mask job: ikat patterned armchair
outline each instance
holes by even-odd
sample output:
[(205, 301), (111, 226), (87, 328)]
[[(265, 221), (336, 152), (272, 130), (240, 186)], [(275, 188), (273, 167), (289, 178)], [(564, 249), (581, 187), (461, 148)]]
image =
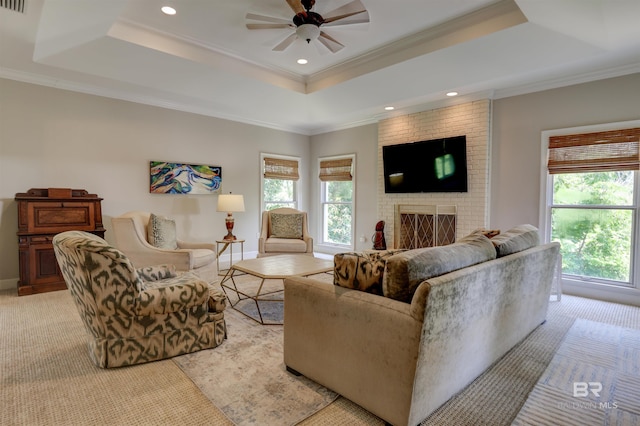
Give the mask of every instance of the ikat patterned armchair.
[(162, 265), (136, 269), (124, 254), (93, 234), (79, 231), (68, 231), (56, 235), (53, 240), (54, 251), (60, 268), (89, 336), (89, 355), (96, 365), (103, 368), (116, 367), (144, 363), (215, 347), (221, 344), (226, 337), (226, 326), (224, 316), (226, 298), (221, 291), (210, 289), (207, 283), (191, 271), (177, 275), (174, 265)]

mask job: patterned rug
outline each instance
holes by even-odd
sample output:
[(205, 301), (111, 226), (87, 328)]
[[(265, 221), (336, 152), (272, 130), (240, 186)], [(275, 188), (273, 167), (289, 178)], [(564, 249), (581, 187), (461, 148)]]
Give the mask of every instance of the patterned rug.
[(513, 425), (553, 425), (560, 424), (569, 426), (596, 425), (640, 425), (640, 330), (620, 327), (578, 318), (565, 337), (563, 342), (514, 421)]
[[(172, 359), (198, 387), (215, 406), (222, 410), (227, 417), (237, 425), (294, 425), (327, 406), (337, 398), (337, 394), (301, 376), (297, 377), (287, 372), (283, 360), (283, 327), (276, 325), (261, 325), (233, 309), (227, 308), (225, 315), (228, 331), (228, 339), (217, 348), (177, 357)], [(282, 303), (279, 303), (280, 312), (269, 311), (270, 316), (282, 318)]]

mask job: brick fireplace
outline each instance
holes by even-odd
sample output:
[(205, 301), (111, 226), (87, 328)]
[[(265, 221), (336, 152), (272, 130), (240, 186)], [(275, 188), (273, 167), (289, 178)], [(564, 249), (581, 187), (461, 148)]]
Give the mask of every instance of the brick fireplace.
[[(400, 231), (403, 219), (406, 226), (414, 226), (411, 230), (420, 233), (434, 227), (427, 217), (419, 218), (419, 223), (407, 216), (398, 215), (399, 206), (409, 206), (428, 209), (439, 206), (444, 206), (455, 211), (455, 219), (447, 225), (453, 229), (442, 242), (446, 242), (466, 235), (477, 228), (489, 226), (488, 209), (490, 126), (491, 104), (490, 100), (481, 100), (464, 104), (411, 114), (380, 121), (378, 127), (378, 198), (380, 202), (378, 208), (379, 219), (386, 221), (385, 240), (396, 248), (412, 243)], [(384, 192), (382, 153), (382, 146), (403, 143), (457, 136), (466, 135), (467, 145), (468, 193), (434, 193), (388, 194)], [(423, 235), (418, 237), (421, 245), (434, 236)]]

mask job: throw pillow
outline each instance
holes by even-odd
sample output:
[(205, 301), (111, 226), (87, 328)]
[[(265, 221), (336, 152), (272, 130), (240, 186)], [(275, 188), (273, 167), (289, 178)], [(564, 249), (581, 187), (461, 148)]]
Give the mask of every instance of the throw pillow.
[(382, 286), (383, 276), (387, 258), (405, 250), (399, 249), (390, 249), (390, 250), (356, 253), (358, 252), (346, 253), (339, 253), (334, 256), (334, 285), (367, 292), (374, 294), (382, 295)]
[(150, 244), (158, 248), (174, 250), (178, 248), (177, 246), (176, 229), (175, 221), (162, 216), (158, 216), (152, 213), (149, 220), (148, 227), (148, 233), (147, 237)]
[(528, 249), (540, 244), (538, 229), (532, 225), (526, 224), (514, 227), (503, 233), (492, 238), (492, 241), (496, 249), (497, 257), (501, 257)]
[(270, 227), (271, 237), (290, 239), (302, 239), (303, 235), (303, 214), (286, 214), (270, 213), (271, 229)]
[(387, 261), (383, 279), (383, 295), (409, 304), (418, 286), (424, 281), (457, 270), (496, 258), (496, 251), (490, 239), (479, 233), (473, 233), (462, 238), (453, 244), (442, 246), (416, 249), (397, 254), (391, 257)]

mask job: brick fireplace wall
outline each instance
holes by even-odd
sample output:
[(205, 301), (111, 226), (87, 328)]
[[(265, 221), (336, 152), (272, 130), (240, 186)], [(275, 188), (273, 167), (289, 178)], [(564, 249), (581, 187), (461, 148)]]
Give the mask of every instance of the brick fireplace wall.
[[(389, 248), (394, 247), (394, 233), (395, 205), (400, 204), (441, 205), (457, 205), (457, 235), (459, 239), (477, 228), (488, 227), (489, 191), (489, 164), (491, 100), (481, 100), (464, 104), (411, 114), (380, 121), (378, 125), (378, 198), (380, 202), (378, 206), (378, 218), (385, 221), (385, 239)], [(406, 194), (385, 194), (384, 189), (382, 146), (456, 136), (466, 135), (467, 147), (468, 193), (428, 193)]]

